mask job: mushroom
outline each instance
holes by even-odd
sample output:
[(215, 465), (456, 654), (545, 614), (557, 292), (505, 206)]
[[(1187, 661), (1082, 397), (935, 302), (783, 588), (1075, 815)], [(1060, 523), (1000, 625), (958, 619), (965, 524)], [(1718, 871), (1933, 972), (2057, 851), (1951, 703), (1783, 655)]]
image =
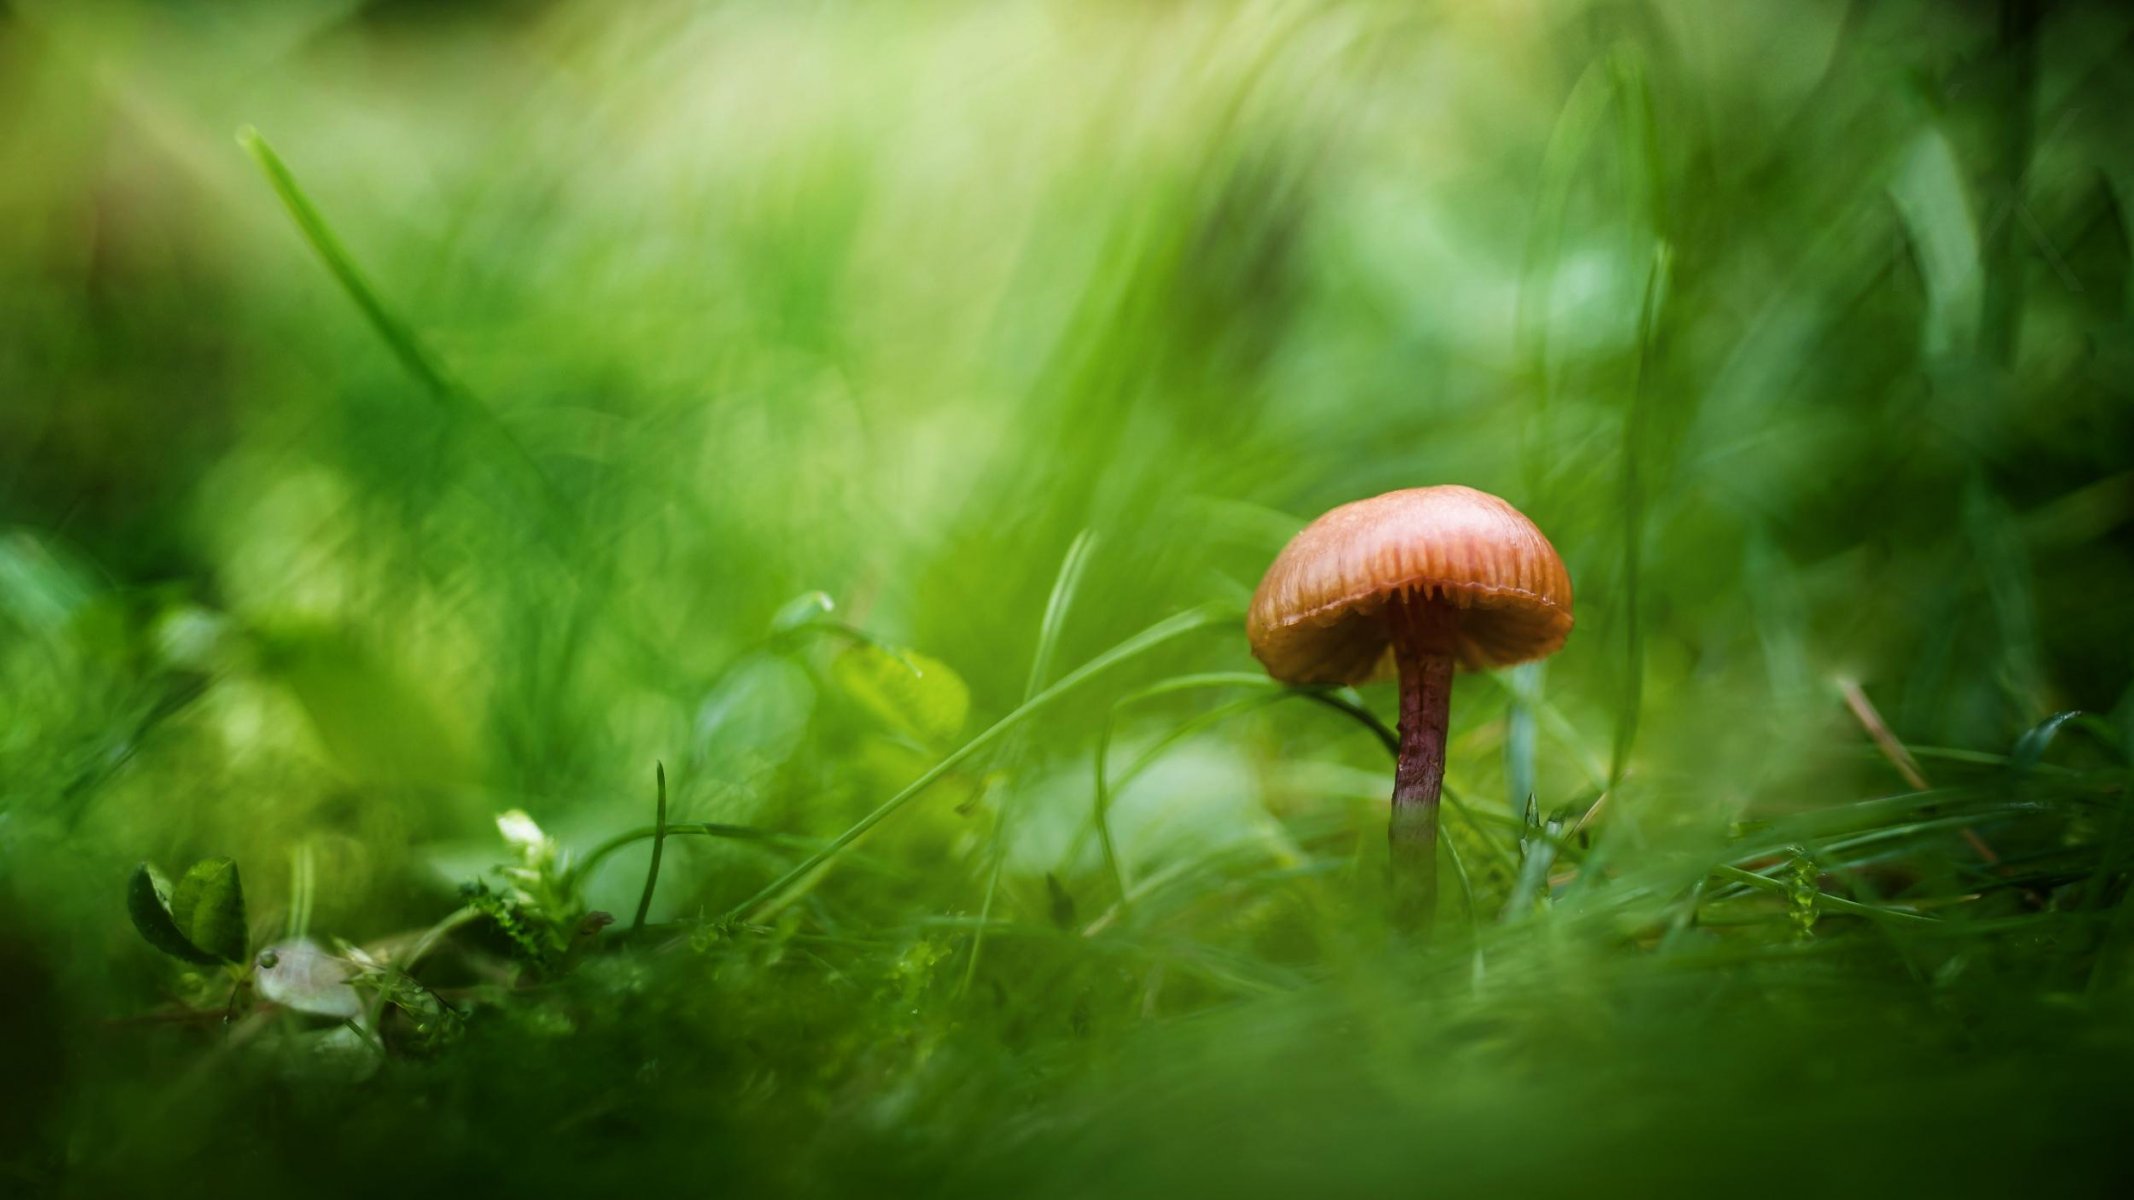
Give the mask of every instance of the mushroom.
[(1297, 685), (1348, 685), (1396, 674), (1400, 690), (1399, 749), (1389, 831), (1396, 922), (1426, 927), (1436, 904), (1435, 846), (1453, 670), (1487, 670), (1548, 656), (1561, 647), (1573, 624), (1571, 581), (1558, 553), (1534, 524), (1505, 500), (1471, 488), (1447, 485), (1395, 491), (1332, 509), (1297, 534), (1276, 558), (1254, 594), (1247, 629), (1254, 655), (1275, 679)]

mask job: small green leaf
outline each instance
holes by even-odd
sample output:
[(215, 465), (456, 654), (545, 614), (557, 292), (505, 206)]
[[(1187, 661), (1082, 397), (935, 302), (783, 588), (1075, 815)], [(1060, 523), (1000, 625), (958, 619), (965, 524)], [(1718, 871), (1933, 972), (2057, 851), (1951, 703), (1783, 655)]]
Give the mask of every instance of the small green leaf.
[(247, 935), (243, 894), (235, 861), (226, 857), (203, 860), (191, 867), (170, 895), (169, 914), (180, 934), (190, 943), (219, 961), (240, 962), (246, 957)]
[(928, 745), (950, 741), (962, 730), (969, 712), (969, 688), (955, 672), (938, 661), (909, 650), (895, 650), (872, 644), (852, 645), (834, 661), (831, 674), (842, 691), (887, 726)]
[(1931, 356), (1959, 353), (1974, 344), (1978, 336), (1984, 284), (1979, 227), (1971, 208), (1963, 163), (1948, 132), (1928, 122), (1904, 155), (1889, 185), (1889, 194), (1906, 233), (1926, 292), (1926, 308), (1922, 347)]
[(834, 600), (826, 593), (821, 591), (810, 591), (794, 598), (780, 607), (770, 623), (773, 635), (788, 633), (830, 616), (835, 608)]
[(170, 886), (166, 877), (145, 861), (137, 866), (129, 881), (127, 901), (129, 914), (137, 930), (147, 942), (161, 952), (198, 965), (217, 965), (221, 960), (193, 945), (181, 932), (169, 908)]

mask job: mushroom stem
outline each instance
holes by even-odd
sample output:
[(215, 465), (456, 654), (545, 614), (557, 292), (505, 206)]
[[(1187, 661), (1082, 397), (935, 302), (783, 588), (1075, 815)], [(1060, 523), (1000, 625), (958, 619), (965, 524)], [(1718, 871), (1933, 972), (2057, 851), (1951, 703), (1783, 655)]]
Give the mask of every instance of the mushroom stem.
[(1427, 930), (1433, 920), (1437, 896), (1436, 840), (1454, 666), (1453, 656), (1457, 611), (1447, 603), (1421, 595), (1395, 595), (1385, 608), (1400, 685), (1399, 750), (1389, 829), (1389, 839), (1394, 921), (1402, 928)]

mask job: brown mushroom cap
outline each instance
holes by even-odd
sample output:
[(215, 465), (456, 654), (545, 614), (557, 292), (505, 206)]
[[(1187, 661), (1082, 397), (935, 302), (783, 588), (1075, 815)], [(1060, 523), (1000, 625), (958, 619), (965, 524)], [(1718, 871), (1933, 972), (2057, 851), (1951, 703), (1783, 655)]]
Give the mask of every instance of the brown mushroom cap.
[(1547, 656), (1561, 647), (1573, 624), (1571, 583), (1564, 564), (1548, 540), (1531, 521), (1502, 499), (1464, 486), (1448, 485), (1396, 491), (1333, 509), (1304, 528), (1277, 556), (1255, 593), (1247, 623), (1253, 653), (1276, 680), (1306, 684), (1354, 684), (1382, 675), (1390, 665), (1390, 632), (1380, 610), (1396, 595), (1435, 599), (1452, 606), (1455, 615), (1454, 658), (1466, 670), (1489, 669)]

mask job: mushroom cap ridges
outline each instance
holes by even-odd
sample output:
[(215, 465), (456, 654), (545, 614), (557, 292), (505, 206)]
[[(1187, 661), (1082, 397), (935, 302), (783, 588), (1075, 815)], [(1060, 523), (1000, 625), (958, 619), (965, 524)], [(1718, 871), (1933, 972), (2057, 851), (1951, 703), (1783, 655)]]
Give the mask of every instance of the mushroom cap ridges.
[(1499, 497), (1462, 486), (1445, 485), (1397, 491), (1337, 507), (1308, 525), (1277, 556), (1255, 593), (1247, 622), (1252, 651), (1273, 677), (1289, 683), (1338, 684), (1362, 682), (1383, 673), (1389, 662), (1389, 631), (1379, 612), (1396, 594), (1440, 599), (1457, 610), (1454, 656), (1464, 669), (1489, 669), (1547, 656), (1561, 647), (1573, 624), (1571, 583), (1555, 548), (1530, 520)]

